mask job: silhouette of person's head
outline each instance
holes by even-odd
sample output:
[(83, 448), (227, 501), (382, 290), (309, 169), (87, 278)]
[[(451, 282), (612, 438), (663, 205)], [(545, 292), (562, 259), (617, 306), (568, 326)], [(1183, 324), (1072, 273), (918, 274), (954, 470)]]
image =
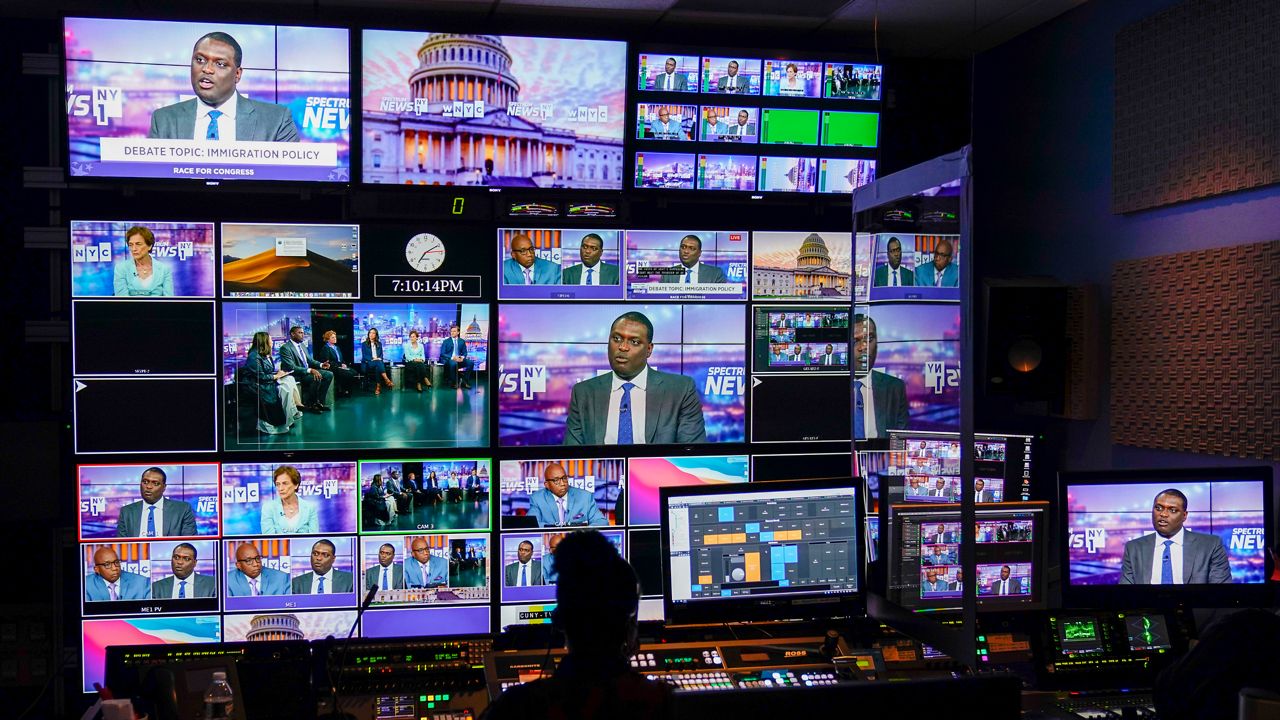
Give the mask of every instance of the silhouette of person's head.
[(610, 541), (597, 530), (585, 530), (568, 534), (557, 546), (555, 565), (559, 576), (557, 583), (557, 606), (554, 612), (554, 624), (566, 634), (568, 650), (574, 655), (604, 658), (627, 659), (637, 650), (639, 583), (635, 572)]

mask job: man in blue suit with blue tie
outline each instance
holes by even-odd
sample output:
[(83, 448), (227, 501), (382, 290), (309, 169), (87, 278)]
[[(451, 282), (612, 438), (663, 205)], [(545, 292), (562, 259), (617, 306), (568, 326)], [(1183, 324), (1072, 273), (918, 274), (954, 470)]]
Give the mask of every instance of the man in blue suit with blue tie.
[(196, 523), (191, 505), (185, 502), (164, 498), (167, 481), (167, 474), (160, 467), (150, 467), (142, 472), (140, 483), (141, 500), (126, 505), (121, 509), (117, 522), (117, 537), (187, 537), (196, 535)]
[(246, 542), (236, 548), (236, 569), (227, 573), (227, 593), (229, 597), (246, 597), (266, 595), (285, 595), (290, 593), (290, 578), (286, 572), (263, 566), (263, 560), (257, 547), (251, 543)]
[(150, 583), (147, 578), (139, 574), (122, 571), (119, 558), (113, 547), (105, 546), (98, 549), (94, 554), (94, 572), (86, 576), (85, 587), (85, 600), (91, 601), (141, 600), (150, 598)]
[(1184, 493), (1173, 488), (1161, 491), (1155, 498), (1152, 511), (1152, 522), (1155, 532), (1127, 541), (1124, 548), (1120, 584), (1225, 584), (1231, 582), (1231, 571), (1227, 554), (1220, 537), (1214, 534), (1194, 532), (1183, 527), (1187, 517), (1188, 502)]
[(944, 238), (936, 244), (933, 255), (933, 262), (915, 268), (914, 275), (915, 287), (935, 287), (954, 288), (958, 287), (958, 268), (953, 262), (953, 245), (951, 241)]
[(536, 491), (530, 495), (530, 514), (536, 518), (540, 527), (585, 526), (608, 525), (608, 522), (596, 505), (593, 495), (585, 490), (570, 487), (566, 471), (559, 463), (550, 463), (544, 472), (544, 490)]
[(448, 584), (449, 562), (446, 558), (432, 555), (425, 538), (419, 537), (413, 540), (411, 547), (413, 559), (405, 562), (403, 573), (405, 583), (408, 588), (423, 588), (443, 586)]
[(561, 283), (561, 268), (556, 263), (537, 257), (532, 241), (527, 234), (517, 233), (510, 241), (511, 257), (503, 261), (503, 284), (508, 285), (556, 285)]
[(450, 336), (442, 343), (438, 360), (444, 367), (444, 378), (447, 385), (452, 388), (456, 388), (460, 384), (463, 389), (471, 387), (462, 374), (471, 369), (472, 363), (467, 354), (466, 342), (461, 338), (458, 326), (453, 324), (450, 328)]

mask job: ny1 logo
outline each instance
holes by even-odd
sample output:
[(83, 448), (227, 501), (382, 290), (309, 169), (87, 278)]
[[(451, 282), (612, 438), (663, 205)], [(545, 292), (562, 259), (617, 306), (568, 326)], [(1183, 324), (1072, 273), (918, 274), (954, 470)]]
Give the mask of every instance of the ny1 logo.
[(924, 363), (924, 374), (925, 386), (932, 389), (935, 394), (942, 394), (946, 387), (958, 387), (960, 379), (960, 367), (948, 369), (946, 361), (930, 361)]
[(176, 258), (180, 261), (184, 261), (194, 255), (194, 243), (191, 241), (180, 241), (176, 243), (168, 243), (162, 244), (157, 242), (153, 249), (153, 256), (163, 258)]
[(547, 371), (545, 365), (525, 365), (521, 364), (519, 374), (500, 371), (500, 392), (509, 393), (519, 391), (523, 400), (533, 400), (536, 393), (545, 393), (547, 388)]
[(95, 497), (80, 500), (80, 514), (88, 513), (91, 517), (97, 517), (105, 512), (106, 504), (106, 499), (101, 497)]
[(113, 87), (97, 86), (92, 87), (90, 94), (77, 93), (72, 84), (68, 84), (66, 89), (67, 99), (67, 112), (69, 116), (76, 117), (94, 116), (97, 125), (104, 126), (109, 124), (109, 119), (123, 118), (123, 89)]
[(1069, 547), (1075, 549), (1085, 549), (1088, 554), (1097, 554), (1105, 548), (1106, 540), (1106, 528), (1086, 528), (1081, 532), (1072, 531), (1069, 535)]
[(339, 495), (339, 481), (336, 479), (326, 479), (318, 483), (304, 485), (299, 488), (298, 494), (302, 496), (322, 496), (326, 499)]

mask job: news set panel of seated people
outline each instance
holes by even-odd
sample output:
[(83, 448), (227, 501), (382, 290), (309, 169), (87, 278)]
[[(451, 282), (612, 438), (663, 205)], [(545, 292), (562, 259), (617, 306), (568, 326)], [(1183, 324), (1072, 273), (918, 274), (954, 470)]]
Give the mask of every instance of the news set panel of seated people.
[(446, 478), (440, 478), (435, 470), (428, 471), (426, 476), (420, 482), (413, 471), (402, 479), (394, 468), (385, 477), (380, 473), (374, 474), (370, 481), (370, 487), (365, 491), (366, 511), (372, 513), (376, 524), (392, 524), (397, 515), (412, 515), (416, 506), (425, 507), (445, 502), (458, 503), (482, 498), (486, 493), (485, 483), (480, 479), (477, 469), (473, 468), (466, 476), (455, 473)]
[(198, 555), (197, 547), (190, 543), (180, 543), (173, 548), (170, 560), (171, 573), (153, 581), (141, 574), (123, 570), (121, 561), (115, 549), (109, 546), (99, 547), (93, 554), (93, 572), (87, 575), (85, 581), (85, 600), (90, 602), (130, 600), (207, 598), (215, 597), (217, 583), (213, 577), (195, 572)]
[(125, 234), (126, 243), (130, 257), (117, 261), (113, 267), (113, 295), (119, 297), (172, 297), (174, 293), (172, 270), (168, 264), (152, 256), (152, 250), (155, 243), (155, 237), (152, 231), (144, 226), (135, 226), (128, 229)]

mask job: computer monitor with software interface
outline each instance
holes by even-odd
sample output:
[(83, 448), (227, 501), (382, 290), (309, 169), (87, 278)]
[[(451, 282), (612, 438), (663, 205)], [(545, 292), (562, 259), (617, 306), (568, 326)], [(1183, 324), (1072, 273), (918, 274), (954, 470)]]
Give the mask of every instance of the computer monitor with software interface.
[(837, 479), (662, 488), (661, 538), (664, 563), (664, 603), (667, 620), (675, 624), (717, 623), (765, 619), (799, 619), (848, 616), (860, 611), (864, 592), (864, 562), (863, 491), (860, 479), (848, 477)]

